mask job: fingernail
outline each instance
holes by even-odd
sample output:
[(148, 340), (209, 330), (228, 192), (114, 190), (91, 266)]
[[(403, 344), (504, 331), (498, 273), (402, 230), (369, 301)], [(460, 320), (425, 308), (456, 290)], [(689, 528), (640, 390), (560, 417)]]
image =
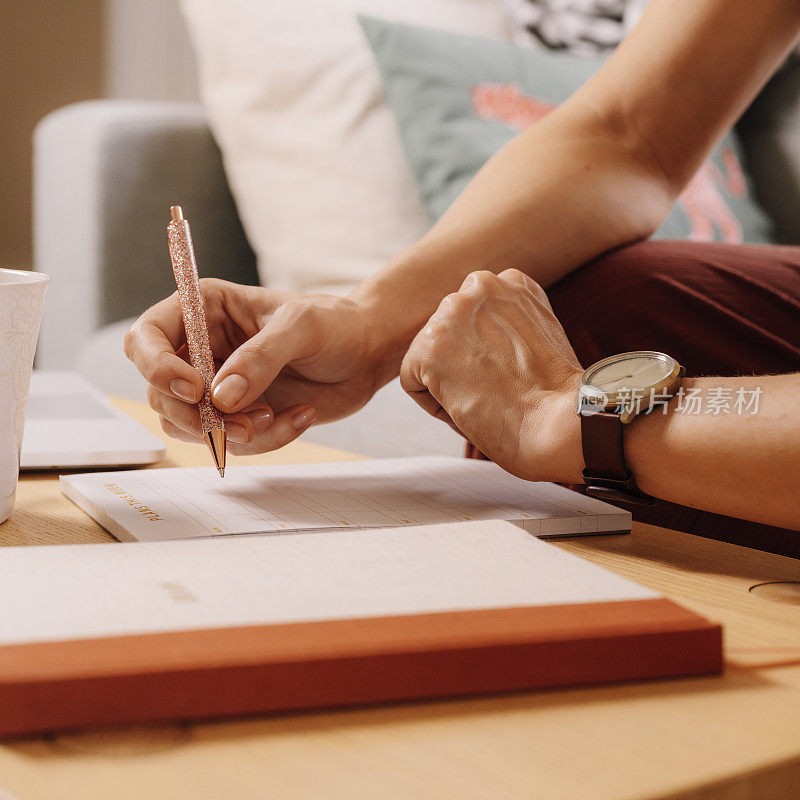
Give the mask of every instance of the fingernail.
[(170, 381), (169, 387), (171, 392), (179, 398), (188, 403), (196, 403), (198, 400), (197, 393), (194, 384), (184, 379), (176, 378)]
[(231, 374), (223, 379), (215, 388), (212, 393), (213, 399), (217, 405), (230, 409), (235, 407), (249, 389), (249, 382), (244, 376), (237, 374)]
[(268, 427), (266, 426), (271, 423), (273, 419), (273, 412), (269, 409), (261, 409), (248, 413), (248, 415), (253, 422), (256, 429)]
[(236, 443), (248, 443), (250, 439), (247, 429), (242, 425), (232, 422), (226, 422), (225, 427), (227, 438)]
[(296, 431), (301, 431), (308, 427), (316, 418), (316, 412), (313, 408), (305, 407), (300, 409), (292, 415), (291, 422)]

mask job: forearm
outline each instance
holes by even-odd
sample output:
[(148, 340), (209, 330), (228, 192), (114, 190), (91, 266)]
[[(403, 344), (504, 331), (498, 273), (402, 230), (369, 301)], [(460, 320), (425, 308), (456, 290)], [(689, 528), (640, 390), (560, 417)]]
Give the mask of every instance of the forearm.
[[(693, 378), (684, 381), (684, 407), (688, 404), (687, 393), (692, 389), (700, 389), (699, 414), (686, 407), (680, 411), (678, 397), (670, 401), (666, 415), (658, 407), (650, 414), (640, 416), (625, 429), (624, 438), (626, 458), (639, 486), (643, 491), (665, 500), (717, 513), (783, 527), (800, 528), (800, 493), (797, 488), (797, 477), (800, 473), (800, 428), (796, 415), (796, 399), (800, 386), (800, 374), (774, 376), (723, 378)], [(730, 402), (727, 409), (715, 415), (711, 399), (718, 388), (729, 391)], [(741, 395), (742, 402), (756, 398), (756, 407), (736, 408), (737, 399)]]
[(545, 287), (603, 251), (649, 236), (658, 226), (713, 144), (741, 113), (792, 46), (800, 24), (800, 4), (794, 0), (652, 0), (640, 24), (596, 75), (564, 104), (515, 139), (489, 161), (440, 220), (423, 239), (358, 288), (351, 296), (371, 312), (387, 379), (395, 373), (406, 347), (446, 294), (457, 290), (465, 275), (479, 269), (495, 271), (516, 266)]
[(608, 249), (650, 235), (668, 212), (672, 198), (649, 167), (615, 137), (611, 129), (581, 102), (557, 110), (496, 153), (427, 235), (356, 289), (351, 296), (370, 309), (396, 347), (392, 360), (393, 368), (398, 367), (407, 346), (447, 293), (456, 292), (466, 276), (476, 270), (501, 271), (512, 266), (523, 270), (545, 287), (581, 264)]

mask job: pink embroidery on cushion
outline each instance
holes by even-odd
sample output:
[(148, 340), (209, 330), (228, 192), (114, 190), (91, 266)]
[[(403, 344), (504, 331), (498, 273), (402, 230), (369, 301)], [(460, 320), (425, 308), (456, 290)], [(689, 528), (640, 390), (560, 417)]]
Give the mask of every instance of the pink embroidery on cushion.
[[(729, 147), (723, 150), (721, 156), (726, 175), (710, 160), (705, 161), (678, 199), (678, 203), (685, 212), (690, 224), (689, 239), (695, 241), (713, 241), (715, 228), (724, 242), (739, 243), (744, 240), (741, 224), (727, 204), (718, 187), (723, 187), (733, 196), (746, 197), (747, 193), (744, 173), (735, 152)], [(517, 130), (523, 130), (541, 119), (554, 109), (555, 105), (527, 96), (518, 84), (479, 83), (471, 89), (472, 106), (480, 118), (500, 121)]]
[(718, 173), (722, 177), (722, 181), (732, 195), (739, 197), (747, 197), (747, 192), (746, 181), (744, 172), (736, 154), (732, 148), (727, 147), (722, 150), (721, 157), (724, 166), (727, 172), (727, 180), (718, 169)]
[(471, 91), (473, 107), (480, 117), (500, 121), (517, 130), (523, 130), (539, 120), (555, 108), (552, 104), (532, 98), (525, 94), (518, 84), (503, 84), (481, 83), (473, 87)]
[(718, 190), (718, 182), (724, 186), (728, 183), (714, 164), (707, 160), (697, 172), (678, 199), (690, 222), (690, 233), (688, 238), (693, 241), (713, 241), (715, 226), (719, 232), (723, 242), (740, 243), (744, 240), (741, 225)]

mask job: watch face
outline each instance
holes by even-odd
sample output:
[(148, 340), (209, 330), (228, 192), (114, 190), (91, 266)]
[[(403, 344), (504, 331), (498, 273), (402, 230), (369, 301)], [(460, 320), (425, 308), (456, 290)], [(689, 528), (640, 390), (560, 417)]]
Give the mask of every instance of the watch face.
[(663, 382), (675, 371), (677, 364), (670, 356), (650, 351), (638, 351), (610, 357), (599, 362), (587, 371), (584, 377), (584, 383), (607, 395), (612, 395), (624, 390), (646, 390)]

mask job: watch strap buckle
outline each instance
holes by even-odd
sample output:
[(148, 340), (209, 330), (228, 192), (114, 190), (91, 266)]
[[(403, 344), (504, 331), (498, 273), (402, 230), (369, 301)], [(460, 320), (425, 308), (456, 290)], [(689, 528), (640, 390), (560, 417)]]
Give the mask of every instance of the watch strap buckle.
[(637, 488), (633, 474), (629, 473), (626, 479), (613, 479), (589, 474), (585, 468), (582, 472), (585, 485), (585, 491), (587, 495), (606, 501), (618, 501), (643, 506), (651, 506), (657, 501)]

